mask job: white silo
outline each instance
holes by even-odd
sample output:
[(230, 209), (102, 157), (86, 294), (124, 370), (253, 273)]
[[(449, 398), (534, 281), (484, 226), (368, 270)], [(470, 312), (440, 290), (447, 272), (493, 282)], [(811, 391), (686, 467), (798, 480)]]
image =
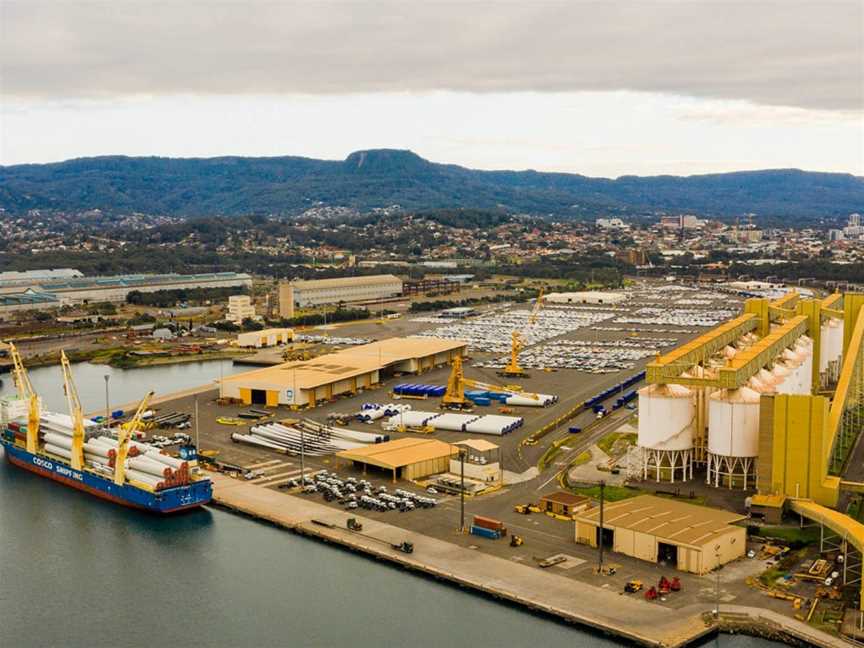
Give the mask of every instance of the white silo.
[(642, 456), (643, 479), (647, 479), (651, 473), (657, 481), (666, 480), (674, 483), (677, 477), (679, 481), (693, 478), (693, 456), (696, 409), (694, 392), (685, 386), (670, 384), (665, 385), (653, 384), (639, 390), (639, 417), (637, 445), (641, 448)]
[(760, 393), (747, 387), (731, 390), (720, 390), (710, 395), (709, 408), (709, 425), (707, 463), (707, 483), (716, 487), (724, 485), (730, 488), (740, 485), (745, 490), (754, 480), (756, 459), (758, 455)]
[(801, 336), (796, 342), (796, 350), (803, 355), (802, 370), (802, 394), (812, 394), (813, 372), (813, 340), (806, 336)]
[(839, 374), (840, 362), (842, 358), (842, 353), (844, 330), (844, 325), (842, 321), (834, 318), (831, 318), (822, 324), (821, 329), (820, 359), (819, 370), (819, 374), (825, 374), (828, 382), (834, 382)]
[(799, 394), (801, 389), (799, 370), (801, 363), (795, 354), (786, 349), (775, 362), (775, 371), (781, 371), (787, 373), (783, 381), (779, 384), (777, 389), (778, 393), (789, 394)]

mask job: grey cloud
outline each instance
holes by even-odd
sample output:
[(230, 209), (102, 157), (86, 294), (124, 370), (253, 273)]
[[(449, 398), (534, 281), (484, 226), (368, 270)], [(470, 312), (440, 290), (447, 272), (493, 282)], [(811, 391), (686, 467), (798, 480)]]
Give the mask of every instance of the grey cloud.
[(6, 98), (113, 97), (130, 94), (347, 93), (448, 90), (479, 92), (524, 91), (632, 90), (748, 100), (758, 103), (813, 108), (859, 110), (864, 109), (864, 2), (742, 2), (658, 1), (445, 3), (428, 1), (315, 3), (305, 2), (79, 2), (32, 0), (0, 0), (0, 89)]

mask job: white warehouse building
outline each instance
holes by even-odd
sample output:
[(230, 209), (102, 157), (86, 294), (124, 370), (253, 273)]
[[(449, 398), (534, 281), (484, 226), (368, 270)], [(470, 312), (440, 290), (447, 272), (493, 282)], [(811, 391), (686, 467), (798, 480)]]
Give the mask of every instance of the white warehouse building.
[(575, 292), (549, 293), (543, 297), (544, 302), (562, 304), (616, 304), (625, 301), (626, 295), (622, 293), (594, 291), (586, 291), (584, 292)]
[(316, 280), (297, 280), (280, 285), (280, 311), (285, 318), (292, 306), (298, 308), (331, 304), (372, 301), (401, 295), (403, 291), (403, 281), (396, 276), (388, 274), (384, 275), (358, 276)]

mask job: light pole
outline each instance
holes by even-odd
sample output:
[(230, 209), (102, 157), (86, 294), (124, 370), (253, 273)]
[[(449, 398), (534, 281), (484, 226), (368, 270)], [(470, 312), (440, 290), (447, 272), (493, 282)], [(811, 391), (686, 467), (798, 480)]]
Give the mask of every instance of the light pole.
[(599, 486), (599, 531), (598, 546), (599, 550), (598, 569), (598, 574), (603, 575), (604, 541), (604, 514), (605, 480), (601, 480)]
[(109, 387), (109, 383), (110, 375), (106, 374), (104, 375), (105, 387), (105, 420), (106, 426), (110, 424), (110, 410)]
[(195, 394), (194, 401), (194, 412), (195, 434), (195, 451), (197, 456), (200, 452), (200, 448), (199, 443), (200, 443), (199, 424), (199, 399), (198, 394)]
[(465, 511), (464, 507), (465, 499), (465, 458), (467, 453), (465, 449), (460, 449), (459, 453), (461, 477), (460, 492), (460, 532), (464, 533), (465, 529)]
[(300, 426), (300, 437), (301, 435), (300, 443), (301, 473), (300, 480), (302, 488), (305, 488), (306, 484), (305, 479), (305, 442), (304, 427)]
[(720, 603), (720, 569), (719, 565), (720, 555), (720, 544), (714, 546), (715, 554), (715, 558), (717, 559), (715, 587), (715, 606), (714, 615), (716, 619), (719, 619), (720, 609), (719, 607)]

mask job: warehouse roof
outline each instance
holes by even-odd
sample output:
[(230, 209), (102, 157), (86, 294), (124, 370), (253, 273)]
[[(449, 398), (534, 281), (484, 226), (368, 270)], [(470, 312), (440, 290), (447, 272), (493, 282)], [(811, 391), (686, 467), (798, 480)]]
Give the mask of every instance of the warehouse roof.
[(483, 439), (467, 439), (455, 443), (455, 445), (466, 446), (471, 448), (479, 452), (491, 451), (492, 450), (496, 450), (500, 447), (495, 444)]
[(292, 281), (290, 285), (297, 289), (305, 289), (309, 290), (348, 287), (360, 285), (379, 284), (388, 284), (396, 282), (402, 283), (402, 280), (391, 274), (378, 275), (356, 276), (327, 279), (309, 280), (298, 280)]
[(337, 352), (331, 355), (343, 358), (371, 358), (379, 361), (382, 367), (395, 362), (419, 358), (464, 348), (468, 343), (458, 340), (453, 340), (431, 337), (395, 337), (372, 343), (357, 346)]
[(310, 389), (375, 371), (380, 368), (377, 360), (362, 358), (335, 358), (336, 354), (328, 354), (309, 361), (290, 362), (246, 372), (223, 378), (223, 383), (238, 382), (244, 385), (248, 384), (277, 385), (281, 388)]
[(394, 469), (421, 462), (455, 455), (458, 451), (450, 444), (432, 439), (404, 438), (367, 446), (363, 448), (338, 452), (336, 456), (351, 461), (355, 461), (388, 469)]
[(223, 382), (254, 383), (276, 385), (287, 388), (310, 389), (368, 373), (408, 359), (420, 358), (466, 347), (466, 342), (426, 337), (410, 337), (406, 338), (393, 338), (379, 342), (358, 346), (334, 353), (322, 355), (310, 361), (290, 362), (246, 372), (223, 378)]
[[(685, 545), (700, 547), (733, 530), (732, 523), (745, 519), (745, 516), (719, 509), (707, 507), (649, 495), (644, 495), (613, 503), (607, 503), (604, 507), (604, 528), (632, 530), (656, 536), (661, 540), (670, 544)], [(598, 524), (599, 508), (594, 508), (578, 516), (577, 521)]]

